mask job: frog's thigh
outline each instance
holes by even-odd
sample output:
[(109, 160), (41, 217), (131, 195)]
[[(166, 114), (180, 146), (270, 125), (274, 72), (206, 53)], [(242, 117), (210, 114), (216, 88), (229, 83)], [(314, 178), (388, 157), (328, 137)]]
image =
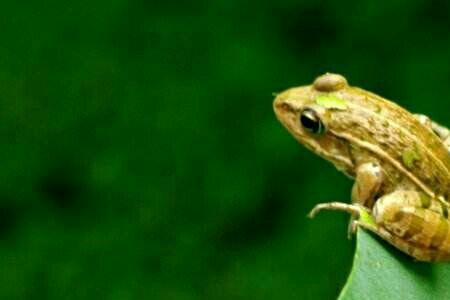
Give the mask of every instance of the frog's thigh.
[(431, 129), (433, 129), (432, 123), (433, 123), (431, 119), (427, 116), (422, 114), (414, 114), (414, 117), (423, 125)]
[(450, 153), (450, 130), (443, 126), (434, 122), (431, 122), (432, 126), (432, 130), (442, 139), (449, 153)]
[(429, 128), (435, 132), (441, 139), (448, 142), (448, 144), (446, 145), (450, 145), (450, 130), (447, 128), (433, 121), (428, 117), (424, 115), (420, 114), (415, 114), (416, 119), (425, 126)]
[(380, 198), (375, 204), (372, 213), (376, 222), (380, 229), (380, 235), (399, 248), (420, 260), (432, 261), (433, 260), (446, 260), (450, 259), (450, 223), (447, 217), (448, 212), (441, 205), (438, 201), (431, 199), (420, 192), (414, 191), (397, 191)]
[(444, 143), (449, 153), (450, 153), (450, 136), (444, 140)]

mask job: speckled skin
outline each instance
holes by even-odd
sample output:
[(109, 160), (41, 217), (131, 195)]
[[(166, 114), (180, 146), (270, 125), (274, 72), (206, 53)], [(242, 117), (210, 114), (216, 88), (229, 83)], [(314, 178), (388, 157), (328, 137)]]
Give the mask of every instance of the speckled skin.
[[(401, 250), (421, 261), (450, 260), (450, 222), (448, 218), (448, 199), (450, 199), (450, 155), (445, 136), (439, 135), (434, 126), (438, 126), (441, 131), (449, 130), (434, 123), (428, 124), (396, 104), (374, 94), (358, 88), (349, 86), (345, 78), (336, 74), (326, 74), (317, 78), (313, 85), (291, 88), (278, 95), (274, 102), (274, 109), (278, 119), (298, 141), (317, 154), (330, 161), (340, 170), (356, 180), (352, 193), (352, 205), (322, 206), (320, 208), (336, 209), (349, 211), (357, 218), (361, 209), (368, 210), (376, 224), (356, 223), (373, 231)], [(305, 129), (299, 121), (300, 116), (305, 109), (313, 110), (327, 130), (322, 134), (314, 134)], [(320, 95), (333, 96), (343, 101), (345, 107), (336, 107), (320, 104), (317, 100)]]

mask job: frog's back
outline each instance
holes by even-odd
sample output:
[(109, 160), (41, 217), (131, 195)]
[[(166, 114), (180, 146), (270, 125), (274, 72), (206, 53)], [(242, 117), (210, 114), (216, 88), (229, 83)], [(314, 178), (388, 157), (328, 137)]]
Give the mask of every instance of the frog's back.
[[(343, 114), (339, 115), (339, 120), (334, 124), (342, 124), (343, 133), (350, 125), (353, 129), (352, 134), (354, 138), (366, 141), (373, 146), (372, 151), (379, 151), (379, 156), (400, 176), (406, 176), (415, 184), (430, 194), (442, 197), (446, 200), (450, 200), (450, 155), (442, 140), (430, 129), (425, 126), (409, 112), (401, 107), (377, 95), (355, 87), (346, 87), (337, 92), (338, 96), (346, 99), (349, 104), (348, 118)], [(339, 125), (335, 129), (339, 132)], [(355, 115), (354, 110), (359, 112)]]

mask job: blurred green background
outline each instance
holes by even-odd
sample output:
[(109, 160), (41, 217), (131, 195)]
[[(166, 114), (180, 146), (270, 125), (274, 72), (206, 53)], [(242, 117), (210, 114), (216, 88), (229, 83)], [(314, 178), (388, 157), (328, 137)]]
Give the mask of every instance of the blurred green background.
[(441, 1), (307, 1), (137, 1), (53, 1), (3, 2), (0, 9), (0, 93), (1, 104), (0, 233), (0, 299), (335, 299), (350, 270), (354, 244), (346, 239), (347, 215), (327, 212), (310, 221), (305, 216), (315, 203), (333, 200), (348, 201), (351, 182), (327, 163), (298, 145), (277, 121), (272, 112), (272, 93), (292, 86), (310, 83), (319, 74), (329, 71), (345, 74), (349, 82), (392, 99), (411, 110), (428, 114), (448, 126), (448, 89), (450, 82), (449, 2)]

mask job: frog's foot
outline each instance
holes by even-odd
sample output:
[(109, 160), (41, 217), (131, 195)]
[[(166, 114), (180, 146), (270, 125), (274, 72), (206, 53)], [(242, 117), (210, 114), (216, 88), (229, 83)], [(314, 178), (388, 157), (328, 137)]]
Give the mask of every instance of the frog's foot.
[(367, 208), (357, 204), (350, 204), (338, 202), (331, 202), (329, 203), (322, 203), (315, 206), (308, 215), (310, 218), (314, 218), (321, 210), (334, 210), (347, 212), (351, 214), (351, 220), (348, 229), (348, 239), (356, 232), (357, 227), (362, 227), (373, 231), (377, 229), (375, 222), (368, 209)]

